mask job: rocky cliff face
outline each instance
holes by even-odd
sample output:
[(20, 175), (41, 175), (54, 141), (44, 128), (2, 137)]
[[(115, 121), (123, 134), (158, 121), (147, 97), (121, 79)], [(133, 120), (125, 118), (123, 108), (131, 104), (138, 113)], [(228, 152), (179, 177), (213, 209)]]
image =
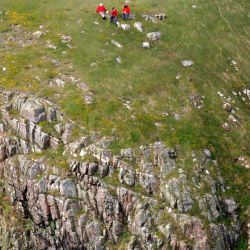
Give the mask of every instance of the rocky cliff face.
[[(230, 197), (225, 197), (224, 193), (226, 188), (220, 173), (220, 166), (212, 158), (209, 150), (205, 149), (201, 152), (192, 152), (189, 161), (182, 161), (182, 156), (159, 141), (147, 146), (142, 146), (138, 149), (125, 148), (116, 156), (108, 148), (116, 136), (104, 137), (97, 133), (85, 134), (74, 139), (73, 130), (76, 124), (66, 121), (58, 108), (47, 100), (19, 93), (1, 92), (2, 103), (0, 127), (0, 169), (1, 179), (0, 186), (1, 196), (0, 219), (0, 248), (9, 249), (150, 249), (232, 249), (239, 237), (240, 226), (237, 203)], [(48, 134), (45, 124), (53, 128)]]

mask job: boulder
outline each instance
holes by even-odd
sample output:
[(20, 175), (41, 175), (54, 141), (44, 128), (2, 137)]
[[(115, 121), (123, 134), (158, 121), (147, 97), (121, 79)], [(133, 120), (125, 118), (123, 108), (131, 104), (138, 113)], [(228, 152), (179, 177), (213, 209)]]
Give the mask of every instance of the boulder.
[(20, 115), (32, 122), (37, 123), (39, 123), (46, 120), (46, 116), (44, 104), (38, 99), (28, 99), (26, 102), (21, 105), (20, 110)]
[(161, 35), (161, 33), (159, 32), (151, 32), (147, 34), (147, 36), (150, 40), (155, 41), (160, 39)]

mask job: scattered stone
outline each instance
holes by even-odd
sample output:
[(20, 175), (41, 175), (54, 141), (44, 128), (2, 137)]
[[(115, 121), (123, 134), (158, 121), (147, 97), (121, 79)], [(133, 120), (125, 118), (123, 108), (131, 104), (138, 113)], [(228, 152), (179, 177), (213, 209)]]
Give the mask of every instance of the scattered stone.
[(138, 22), (135, 22), (134, 24), (134, 28), (138, 30), (139, 32), (143, 32), (143, 27), (142, 23)]
[(119, 24), (119, 25), (122, 29), (126, 31), (129, 30), (130, 30), (130, 25), (128, 24)]
[(192, 8), (195, 9), (198, 7), (196, 5), (192, 5)]
[(39, 38), (44, 34), (42, 31), (37, 31), (32, 34), (34, 38), (38, 39)]
[(181, 119), (181, 115), (176, 113), (174, 115), (174, 119), (177, 121)]
[(192, 103), (194, 107), (198, 109), (202, 108), (203, 102), (204, 97), (199, 95), (192, 95), (188, 97), (190, 98), (189, 99), (191, 103)]
[(210, 150), (206, 148), (206, 149), (203, 150), (204, 156), (206, 159), (211, 159), (211, 154)]
[(184, 67), (189, 67), (193, 65), (193, 61), (191, 60), (184, 60), (183, 59), (182, 64)]
[(74, 47), (72, 45), (68, 44), (66, 44), (69, 49), (73, 49)]
[(94, 103), (93, 102), (93, 93), (89, 91), (88, 91), (84, 93), (84, 100), (87, 105)]
[(230, 131), (231, 127), (229, 124), (230, 123), (225, 122), (227, 123), (225, 123), (221, 126), (223, 127), (225, 131)]
[(71, 42), (72, 38), (70, 36), (62, 35), (61, 36), (62, 41), (61, 39), (62, 43), (67, 43)]
[(117, 47), (119, 48), (123, 48), (123, 46), (118, 42), (114, 40), (111, 40), (111, 43)]
[(238, 158), (240, 159), (238, 159), (242, 166), (243, 166), (248, 169), (250, 169), (250, 159), (249, 161), (246, 157), (242, 156), (240, 157)]
[(150, 47), (151, 47), (149, 42), (143, 42), (142, 44), (142, 48), (146, 49), (150, 49)]
[(157, 122), (156, 121), (155, 126), (160, 128), (161, 126), (162, 128), (162, 123), (161, 122)]
[(161, 35), (161, 33), (159, 32), (151, 32), (147, 34), (147, 36), (150, 40), (155, 41), (160, 39)]
[(231, 112), (232, 111), (232, 107), (230, 103), (224, 103), (223, 105), (223, 109), (227, 111), (227, 112)]
[(143, 14), (142, 17), (144, 19), (147, 21), (152, 21), (150, 22), (156, 23), (160, 20), (163, 20), (167, 18), (166, 14), (160, 13), (156, 14)]
[(224, 96), (219, 90), (217, 93), (220, 97), (224, 97)]
[(170, 115), (169, 114), (168, 112), (162, 112), (162, 116), (166, 117)]
[(250, 89), (244, 89), (243, 92), (248, 98), (250, 101)]
[(121, 57), (116, 57), (116, 61), (119, 65), (120, 63), (121, 65), (122, 61)]
[(239, 124), (241, 123), (232, 115), (229, 115), (229, 119), (233, 121), (234, 123)]
[(56, 50), (57, 48), (57, 46), (51, 43), (49, 42), (51, 41), (47, 41), (47, 48)]
[(176, 79), (179, 80), (182, 76), (179, 72), (176, 76)]
[(94, 67), (98, 65), (96, 62), (94, 62), (89, 65), (92, 67)]
[(125, 149), (121, 149), (121, 150), (120, 154), (122, 158), (129, 160), (133, 160), (134, 158), (134, 152), (132, 148), (129, 148)]

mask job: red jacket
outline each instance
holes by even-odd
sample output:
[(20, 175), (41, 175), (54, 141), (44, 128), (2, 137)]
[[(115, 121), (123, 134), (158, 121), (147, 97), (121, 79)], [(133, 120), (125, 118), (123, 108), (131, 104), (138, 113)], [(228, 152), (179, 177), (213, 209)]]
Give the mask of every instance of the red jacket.
[(97, 13), (102, 12), (106, 12), (106, 10), (105, 6), (98, 6), (96, 12)]
[(131, 10), (129, 6), (125, 7), (127, 8), (123, 8), (122, 13), (126, 14), (130, 14), (131, 12)]
[(112, 9), (111, 16), (118, 16), (118, 12), (115, 8), (113, 11)]

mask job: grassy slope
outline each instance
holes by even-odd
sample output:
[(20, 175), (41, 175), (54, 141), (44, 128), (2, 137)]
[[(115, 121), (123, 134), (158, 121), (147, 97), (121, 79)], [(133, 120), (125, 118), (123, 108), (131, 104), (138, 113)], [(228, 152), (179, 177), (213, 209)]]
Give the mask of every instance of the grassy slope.
[[(238, 97), (234, 97), (230, 91), (240, 91), (249, 84), (250, 51), (249, 38), (249, 1), (217, 0), (208, 1), (188, 0), (177, 1), (173, 0), (135, 0), (131, 5), (140, 21), (140, 14), (150, 11), (162, 11), (168, 14), (168, 20), (154, 24), (142, 21), (147, 32), (160, 30), (163, 36), (160, 41), (154, 42), (151, 50), (141, 50), (141, 42), (145, 40), (145, 34), (140, 34), (133, 29), (127, 33), (99, 19), (94, 12), (98, 1), (76, 0), (67, 1), (63, 0), (46, 1), (36, 0), (0, 0), (0, 9), (18, 12), (15, 16), (2, 17), (7, 20), (0, 24), (1, 31), (8, 30), (7, 23), (22, 23), (35, 32), (42, 23), (50, 31), (43, 39), (49, 39), (58, 45), (58, 49), (54, 51), (38, 47), (31, 50), (19, 50), (16, 54), (6, 51), (0, 56), (2, 61), (12, 69), (6, 75), (0, 74), (0, 84), (6, 87), (24, 89), (33, 92), (40, 91), (41, 95), (46, 95), (53, 99), (55, 92), (61, 94), (61, 106), (66, 114), (90, 130), (96, 129), (110, 135), (112, 128), (117, 128), (120, 142), (112, 147), (115, 151), (122, 147), (149, 143), (159, 138), (171, 146), (179, 145), (183, 155), (188, 155), (191, 150), (206, 147), (211, 148), (227, 178), (228, 183), (233, 187), (228, 191), (235, 196), (245, 210), (249, 203), (249, 194), (247, 189), (250, 172), (234, 162), (241, 155), (250, 157), (250, 125), (249, 106)], [(50, 89), (47, 85), (33, 80), (34, 75), (38, 74), (45, 80), (58, 74), (51, 64), (44, 63), (41, 58), (44, 54), (65, 61), (73, 62), (75, 74), (84, 80), (95, 94), (95, 104), (85, 107), (81, 96), (72, 85), (64, 91)], [(239, 109), (236, 113), (243, 125), (225, 133), (221, 126), (227, 119), (228, 115), (222, 108), (223, 99), (217, 95), (218, 90), (226, 96), (231, 96)], [(200, 110), (193, 109), (188, 100), (189, 94), (200, 94), (205, 96), (205, 107)], [(61, 33), (72, 36), (74, 49), (67, 50), (56, 34)], [(129, 98), (132, 102), (133, 112), (124, 107), (120, 98)], [(183, 68), (180, 62), (184, 59), (192, 59), (195, 65), (190, 68)], [(112, 38), (124, 44), (124, 49), (118, 49), (109, 43)], [(106, 1), (109, 10), (114, 4), (121, 6), (123, 1)], [(230, 64), (231, 60), (236, 60), (240, 69), (237, 73)], [(31, 63), (36, 66), (34, 70), (28, 73), (24, 66)], [(181, 114), (181, 120), (177, 121), (172, 117), (174, 113)], [(120, 66), (114, 61), (119, 55), (123, 62)], [(157, 128), (154, 122), (161, 122), (163, 127)], [(183, 77), (177, 81), (175, 77), (180, 72)], [(170, 112), (170, 116), (162, 117), (162, 112)], [(96, 20), (100, 21), (100, 25), (92, 24)], [(98, 66), (89, 67), (94, 61)], [(197, 9), (192, 8), (193, 3), (197, 5)], [(76, 22), (81, 17), (80, 25)], [(27, 82), (32, 83), (29, 88)], [(66, 55), (61, 53), (66, 50)]]

